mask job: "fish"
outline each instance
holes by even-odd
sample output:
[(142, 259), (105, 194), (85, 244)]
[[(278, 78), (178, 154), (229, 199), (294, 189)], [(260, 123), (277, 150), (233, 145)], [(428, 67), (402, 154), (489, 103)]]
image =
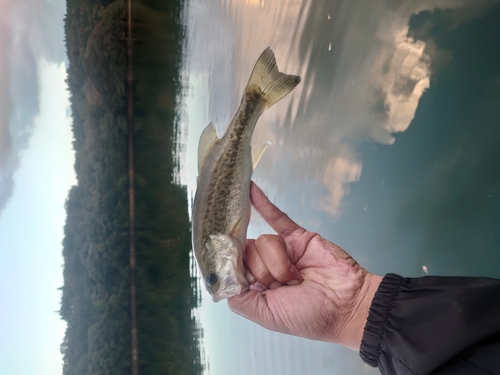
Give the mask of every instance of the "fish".
[(250, 288), (245, 276), (245, 270), (243, 260), (247, 229), (250, 218), (250, 186), (252, 172), (270, 142), (251, 146), (251, 140), (255, 126), (262, 113), (291, 92), (300, 82), (300, 76), (285, 74), (279, 71), (274, 54), (268, 47), (262, 52), (253, 69), (246, 86), (240, 103), (229, 123), (223, 136), (219, 138), (215, 127), (211, 121), (201, 133), (198, 148), (198, 170), (197, 185), (192, 212), (192, 240), (194, 253), (205, 287), (215, 302), (237, 295)]

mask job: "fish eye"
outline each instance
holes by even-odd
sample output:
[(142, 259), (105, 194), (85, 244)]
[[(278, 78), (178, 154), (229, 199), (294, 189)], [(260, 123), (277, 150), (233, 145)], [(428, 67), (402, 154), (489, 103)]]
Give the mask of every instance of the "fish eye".
[(218, 279), (216, 274), (212, 273), (211, 273), (207, 275), (206, 280), (208, 285), (211, 286), (212, 286), (217, 283)]

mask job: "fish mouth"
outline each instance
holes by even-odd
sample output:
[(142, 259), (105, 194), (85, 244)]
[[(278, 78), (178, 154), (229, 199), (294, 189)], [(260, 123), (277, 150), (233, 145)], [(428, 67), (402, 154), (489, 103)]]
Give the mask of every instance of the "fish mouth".
[(214, 302), (218, 302), (224, 299), (232, 297), (240, 294), (242, 290), (242, 286), (236, 278), (230, 277), (232, 278), (227, 278), (222, 281), (221, 286), (218, 291), (214, 294), (213, 299)]

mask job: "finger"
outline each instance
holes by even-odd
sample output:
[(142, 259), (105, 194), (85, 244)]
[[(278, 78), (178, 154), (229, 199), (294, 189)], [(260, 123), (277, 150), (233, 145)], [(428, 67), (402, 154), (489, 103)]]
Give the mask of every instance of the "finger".
[(231, 310), (239, 315), (256, 323), (270, 330), (277, 330), (277, 327), (271, 311), (267, 303), (266, 294), (272, 291), (264, 291), (250, 290), (228, 299), (228, 305)]
[(251, 183), (250, 192), (251, 200), (252, 204), (264, 220), (280, 235), (285, 238), (294, 231), (305, 231), (305, 230), (288, 217), (288, 216), (272, 203), (269, 200), (259, 187), (252, 181)]
[(309, 241), (313, 238), (315, 234), (307, 231), (292, 220), (288, 216), (272, 203), (269, 200), (256, 184), (252, 182), (250, 188), (251, 202), (257, 211), (264, 219), (280, 236), (284, 238), (288, 246), (286, 248), (293, 263), (296, 263), (302, 256), (306, 248)]
[(255, 284), (257, 281), (251, 272), (247, 269), (246, 271), (245, 269), (245, 277), (249, 284), (250, 285)]
[[(275, 289), (262, 291), (254, 290), (244, 291), (239, 295), (228, 298), (228, 305), (231, 310), (239, 315), (260, 325), (267, 329), (287, 334), (297, 335), (297, 330), (293, 327), (295, 323), (288, 320), (283, 318), (300, 309), (300, 305), (302, 304), (302, 300), (297, 298), (297, 289), (302, 286), (292, 287), (283, 286)], [(302, 336), (307, 337), (307, 335), (302, 334)]]
[(275, 280), (279, 281), (281, 284), (298, 285), (303, 281), (303, 277), (291, 261), (286, 249), (286, 244), (283, 238), (277, 235), (262, 235), (255, 241), (254, 246), (258, 256), (265, 267)]
[(271, 275), (271, 272), (267, 268), (265, 264), (262, 260), (256, 248), (255, 240), (247, 240), (246, 244), (246, 248), (244, 258), (244, 262), (247, 268), (258, 282), (267, 288), (277, 280)]

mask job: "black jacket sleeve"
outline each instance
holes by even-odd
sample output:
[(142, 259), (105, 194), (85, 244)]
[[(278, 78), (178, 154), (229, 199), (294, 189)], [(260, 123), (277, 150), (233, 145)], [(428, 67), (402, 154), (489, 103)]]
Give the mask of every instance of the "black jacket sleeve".
[(376, 293), (371, 306), (361, 345), (360, 354), (364, 362), (379, 369), (383, 375), (471, 375), (500, 374), (500, 280), (484, 278), (452, 277), (436, 277), (406, 278), (393, 274), (388, 274), (384, 278)]

